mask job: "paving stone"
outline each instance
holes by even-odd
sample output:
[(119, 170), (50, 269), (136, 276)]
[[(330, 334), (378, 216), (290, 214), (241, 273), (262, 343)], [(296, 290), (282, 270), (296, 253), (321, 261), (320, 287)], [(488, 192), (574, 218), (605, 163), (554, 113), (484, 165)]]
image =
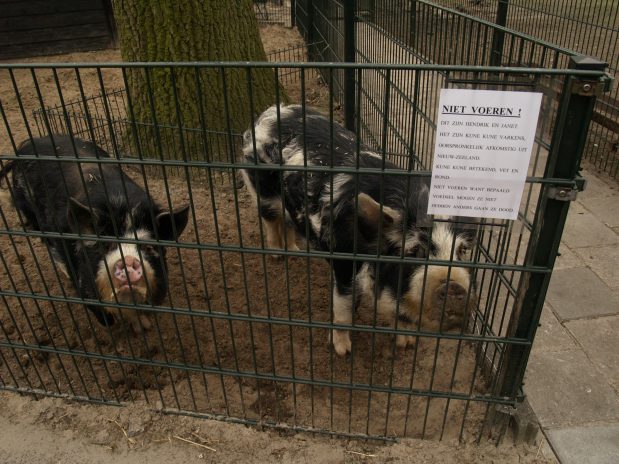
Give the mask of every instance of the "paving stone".
[(564, 428), (551, 430), (546, 431), (549, 440), (557, 455), (562, 464), (615, 464), (619, 463), (619, 424), (604, 426)]
[(525, 392), (532, 407), (542, 426), (547, 427), (574, 426), (596, 421), (619, 421), (619, 397), (608, 383), (605, 377), (600, 374), (582, 350), (571, 350), (559, 352), (533, 352), (530, 358), (525, 379)]
[(615, 245), (587, 248), (579, 248), (576, 253), (610, 288), (619, 290), (619, 246)]
[(578, 199), (580, 202), (584, 199), (599, 198), (606, 197), (614, 191), (617, 191), (617, 185), (606, 181), (593, 172), (585, 169), (581, 171), (582, 175), (587, 181), (585, 191), (579, 194)]
[(607, 226), (603, 222), (577, 202), (574, 202), (570, 207), (568, 216), (562, 239), (572, 250), (583, 247), (601, 246), (619, 243), (619, 236), (614, 230)]
[(612, 193), (607, 196), (599, 198), (588, 198), (584, 195), (581, 202), (585, 207), (605, 224), (610, 227), (615, 227), (619, 226), (619, 192), (615, 191), (608, 191)]
[(566, 327), (573, 335), (600, 372), (601, 372), (619, 393), (619, 316), (612, 316), (588, 320), (582, 320), (567, 322)]
[(614, 292), (589, 268), (584, 267), (570, 269), (554, 270), (547, 295), (546, 302), (551, 305), (557, 315), (562, 321), (581, 318), (607, 315), (619, 313), (619, 296)]
[(584, 263), (580, 256), (575, 253), (568, 248), (566, 244), (561, 243), (559, 249), (560, 254), (556, 259), (554, 269), (556, 270), (561, 269), (565, 269), (577, 267), (584, 267)]
[(554, 314), (551, 307), (545, 305), (542, 312), (540, 320), (540, 325), (537, 330), (532, 350), (542, 352), (563, 351), (577, 348), (577, 346), (567, 330), (563, 327)]

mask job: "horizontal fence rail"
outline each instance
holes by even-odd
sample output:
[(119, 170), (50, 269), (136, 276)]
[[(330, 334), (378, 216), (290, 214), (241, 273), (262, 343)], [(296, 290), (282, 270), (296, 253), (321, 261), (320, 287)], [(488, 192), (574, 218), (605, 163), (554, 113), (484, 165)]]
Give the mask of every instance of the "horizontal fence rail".
[[(523, 367), (534, 336), (539, 301), (526, 293), (547, 283), (557, 249), (538, 240), (549, 236), (544, 223), (560, 229), (567, 203), (547, 199), (549, 186), (576, 186), (575, 173), (555, 167), (572, 152), (560, 145), (567, 120), (587, 124), (587, 114), (571, 90), (578, 80), (606, 82), (603, 71), (423, 64), (411, 60), (409, 64), (351, 63), (248, 63), (0, 64), (0, 78), (12, 83), (0, 106), (0, 389), (119, 405), (134, 400), (157, 406), (163, 411), (297, 430), (383, 440), (411, 437), (479, 440), (489, 434), (498, 440), (505, 434), (507, 419), (496, 410), (519, 403)], [(439, 92), (445, 88), (542, 92), (543, 101), (524, 193), (517, 221), (426, 217), (422, 196), (408, 194), (431, 177)], [(345, 131), (344, 90), (337, 85), (347, 73), (352, 76), (355, 105), (351, 132)], [(407, 249), (407, 236), (391, 226), (395, 218), (427, 238), (427, 244)], [(401, 195), (404, 205), (398, 215), (373, 223), (374, 214), (393, 214), (386, 191)], [(453, 239), (437, 243), (435, 232), (461, 229), (468, 246)], [(308, 53), (331, 53), (319, 28)], [(344, 300), (356, 308), (351, 320), (341, 317)], [(355, 276), (350, 287), (342, 287), (342, 268)], [(337, 222), (337, 207), (351, 215), (348, 223)], [(414, 274), (423, 282), (416, 293), (409, 289)], [(379, 201), (368, 203), (363, 194), (369, 187)], [(305, 2), (297, 2), (299, 28)], [(419, 299), (417, 315), (407, 297)], [(458, 304), (448, 294), (459, 289)], [(350, 335), (350, 346), (340, 342)]]

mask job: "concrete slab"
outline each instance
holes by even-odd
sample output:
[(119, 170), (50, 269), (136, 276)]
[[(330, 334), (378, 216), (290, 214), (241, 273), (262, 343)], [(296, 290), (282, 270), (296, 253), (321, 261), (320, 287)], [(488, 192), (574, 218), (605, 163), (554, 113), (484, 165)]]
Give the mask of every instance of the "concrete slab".
[(547, 295), (546, 302), (552, 306), (561, 321), (582, 318), (615, 314), (619, 314), (619, 297), (589, 268), (584, 267), (580, 268), (554, 270)]
[(584, 263), (582, 259), (576, 253), (569, 249), (565, 243), (561, 243), (559, 249), (560, 254), (556, 259), (554, 269), (556, 270), (561, 269), (565, 269), (577, 267), (584, 267)]
[(525, 379), (525, 393), (542, 427), (551, 427), (574, 426), (596, 421), (619, 422), (619, 397), (606, 380), (595, 368), (582, 350), (572, 350), (560, 352), (536, 352), (531, 355)]
[(537, 330), (534, 343), (532, 348), (534, 352), (549, 352), (564, 351), (578, 348), (569, 332), (563, 327), (553, 312), (551, 307), (545, 304), (540, 320), (540, 326)]
[(615, 464), (619, 463), (619, 423), (607, 426), (566, 428), (546, 431), (548, 438), (554, 450), (562, 464)]
[(609, 195), (604, 197), (595, 198), (591, 198), (584, 195), (580, 201), (585, 207), (587, 209), (601, 220), (605, 224), (610, 227), (615, 227), (619, 226), (619, 192), (611, 190), (609, 190)]
[(583, 169), (581, 172), (582, 176), (587, 180), (587, 185), (584, 192), (579, 193), (578, 200), (587, 199), (607, 197), (611, 192), (618, 190), (616, 185), (606, 181), (593, 172)]
[(573, 335), (600, 372), (606, 377), (614, 388), (619, 392), (619, 316), (611, 316), (588, 320), (571, 321), (566, 323), (567, 330)]
[(608, 245), (619, 243), (619, 235), (593, 214), (587, 210), (577, 202), (571, 204), (562, 240), (573, 250), (576, 248)]
[[(576, 253), (598, 276), (603, 281), (612, 289), (619, 290), (619, 246), (615, 245), (587, 248), (579, 248)], [(617, 201), (619, 205), (619, 197)]]

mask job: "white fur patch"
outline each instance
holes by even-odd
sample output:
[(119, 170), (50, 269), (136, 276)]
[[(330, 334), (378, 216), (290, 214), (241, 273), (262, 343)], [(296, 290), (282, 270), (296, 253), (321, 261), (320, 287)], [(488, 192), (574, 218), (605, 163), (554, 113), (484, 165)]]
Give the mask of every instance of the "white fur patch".
[[(268, 155), (264, 149), (264, 145), (270, 145), (278, 142), (278, 134), (277, 127), (278, 121), (277, 106), (273, 105), (263, 112), (255, 123), (254, 130), (249, 129), (243, 135), (244, 144), (243, 149), (243, 154), (247, 157), (254, 158), (254, 143), (255, 145), (255, 154), (259, 160), (265, 163), (271, 163), (272, 159)], [(286, 118), (291, 111), (291, 108), (280, 105), (280, 120)]]
[(320, 199), (323, 203), (328, 204), (331, 202), (331, 187), (333, 190), (333, 203), (337, 202), (340, 198), (343, 192), (343, 186), (352, 180), (352, 176), (348, 174), (340, 173), (333, 176), (332, 188), (330, 180), (325, 184), (325, 189)]
[(352, 307), (353, 303), (352, 299), (352, 295), (340, 295), (336, 287), (333, 291), (333, 319), (334, 323), (339, 324), (348, 324), (352, 323)]
[[(152, 270), (150, 264), (144, 258), (140, 252), (137, 245), (132, 243), (121, 243), (113, 250), (108, 253), (103, 261), (99, 265), (97, 272), (97, 278), (108, 279), (108, 275), (113, 277), (115, 264), (122, 259), (131, 256), (140, 259), (141, 264), (144, 269), (144, 273), (148, 275), (152, 275)], [(145, 239), (149, 240), (153, 238), (151, 234), (147, 229), (139, 229), (127, 233), (121, 238), (126, 239)]]
[(370, 267), (369, 263), (364, 263), (358, 273), (357, 272), (356, 280), (358, 288), (364, 298), (371, 298), (373, 301), (374, 293), (374, 276), (370, 271)]
[[(307, 163), (307, 166), (311, 166), (311, 162), (305, 155), (303, 150), (298, 147), (294, 144), (291, 144), (283, 150), (282, 155), (284, 159), (286, 165), (303, 166)], [(286, 171), (284, 174), (285, 176), (294, 172), (295, 171)]]
[(313, 214), (309, 216), (310, 222), (312, 229), (317, 236), (319, 236), (321, 231), (321, 216), (318, 212), (317, 214)]
[[(432, 241), (436, 248), (436, 252), (431, 256), (436, 259), (447, 260), (453, 259), (457, 259), (457, 255), (456, 251), (461, 245), (469, 243), (463, 237), (459, 236), (454, 237), (454, 235), (449, 223), (443, 222), (435, 222), (432, 231)], [(453, 248), (453, 254), (452, 251), (452, 246)]]

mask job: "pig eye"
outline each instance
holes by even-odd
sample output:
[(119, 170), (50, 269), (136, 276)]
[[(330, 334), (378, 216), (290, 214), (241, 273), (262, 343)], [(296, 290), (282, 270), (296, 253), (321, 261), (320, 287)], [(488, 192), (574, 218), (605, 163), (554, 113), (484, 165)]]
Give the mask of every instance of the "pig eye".
[(143, 253), (148, 254), (156, 254), (156, 251), (154, 247), (150, 245), (142, 245), (140, 248)]
[(468, 244), (463, 243), (459, 245), (456, 251), (458, 256), (460, 257), (464, 255), (468, 252), (470, 248), (468, 245)]
[(407, 256), (415, 258), (425, 258), (427, 254), (427, 246), (421, 245), (415, 245), (407, 254)]

